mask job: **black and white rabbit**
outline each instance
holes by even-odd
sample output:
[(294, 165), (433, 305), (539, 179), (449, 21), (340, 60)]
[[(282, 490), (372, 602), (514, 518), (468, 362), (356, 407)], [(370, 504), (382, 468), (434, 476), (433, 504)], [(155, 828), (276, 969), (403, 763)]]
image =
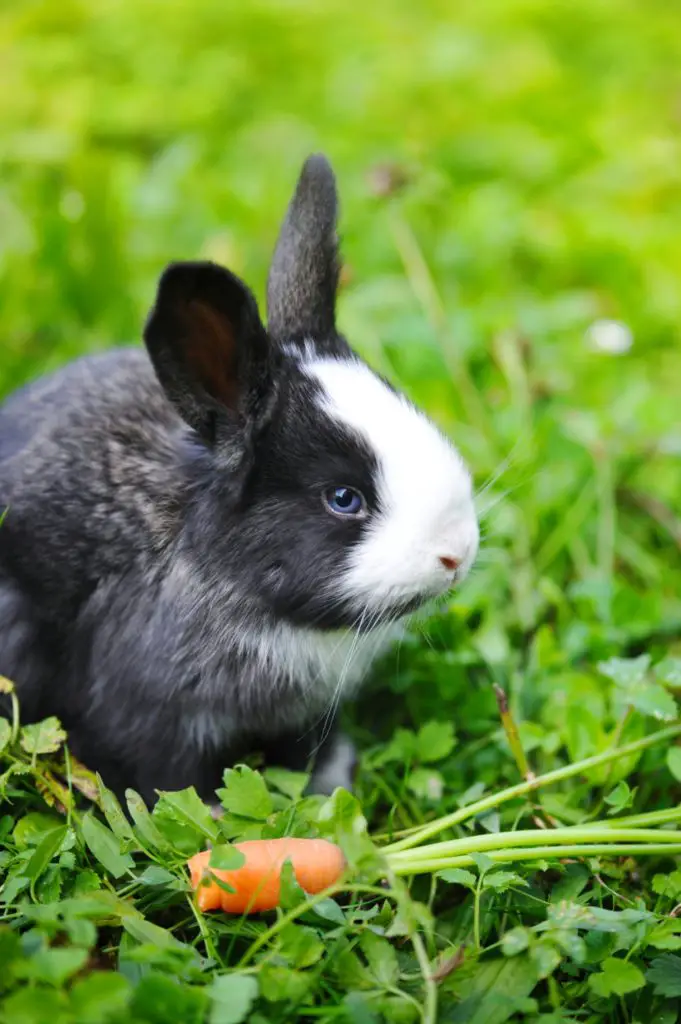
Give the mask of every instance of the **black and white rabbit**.
[[(280, 765), (303, 768), (318, 746), (325, 715), (361, 681), (389, 625), (463, 578), (477, 555), (478, 531), (469, 474), (458, 452), (425, 416), (359, 359), (335, 326), (335, 304), (339, 266), (336, 231), (337, 199), (333, 171), (322, 156), (306, 161), (276, 247), (268, 282), (268, 328), (263, 327), (252, 292), (230, 272), (209, 262), (174, 263), (164, 271), (144, 335), (146, 349), (124, 349), (84, 358), (12, 395), (0, 409), (0, 504), (6, 511), (0, 530), (0, 672), (17, 683), (24, 721), (57, 714), (68, 730), (73, 752), (118, 792), (133, 786), (151, 803), (159, 790), (193, 786), (210, 797), (225, 767), (255, 748)], [(312, 786), (322, 792), (350, 783), (350, 747), (333, 733), (319, 754)]]

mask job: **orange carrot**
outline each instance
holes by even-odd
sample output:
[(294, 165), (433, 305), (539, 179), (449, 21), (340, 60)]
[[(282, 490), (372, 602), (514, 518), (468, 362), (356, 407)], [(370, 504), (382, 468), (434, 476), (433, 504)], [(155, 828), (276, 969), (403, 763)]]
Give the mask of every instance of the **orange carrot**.
[[(188, 861), (192, 886), (197, 892), (197, 905), (203, 911), (217, 909), (230, 913), (252, 913), (274, 909), (279, 905), (281, 871), (286, 860), (290, 860), (297, 882), (306, 893), (315, 894), (332, 885), (341, 878), (345, 865), (344, 855), (337, 845), (322, 839), (279, 838), (270, 840), (247, 840), (233, 845), (245, 855), (245, 863), (239, 868), (231, 870), (220, 870), (209, 868), (211, 850), (198, 853)], [(235, 892), (227, 892), (213, 881), (200, 883), (211, 874), (228, 884)]]

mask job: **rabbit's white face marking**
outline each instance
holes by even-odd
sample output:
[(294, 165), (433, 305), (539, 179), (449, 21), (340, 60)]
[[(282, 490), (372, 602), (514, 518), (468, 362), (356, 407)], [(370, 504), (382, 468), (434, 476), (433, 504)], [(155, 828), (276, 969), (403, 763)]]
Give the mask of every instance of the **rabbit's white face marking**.
[[(461, 456), (429, 419), (400, 394), (393, 391), (361, 361), (328, 358), (304, 363), (302, 369), (321, 384), (320, 405), (334, 421), (358, 433), (374, 452), (379, 466), (377, 485), (380, 507), (367, 524), (366, 534), (351, 552), (349, 570), (344, 574), (343, 588), (349, 596), (371, 610), (379, 611), (387, 605), (435, 596), (444, 592), (467, 574), (476, 556), (479, 540), (479, 529), (473, 502), (471, 478)], [(443, 565), (442, 559), (457, 565), (456, 571)]]

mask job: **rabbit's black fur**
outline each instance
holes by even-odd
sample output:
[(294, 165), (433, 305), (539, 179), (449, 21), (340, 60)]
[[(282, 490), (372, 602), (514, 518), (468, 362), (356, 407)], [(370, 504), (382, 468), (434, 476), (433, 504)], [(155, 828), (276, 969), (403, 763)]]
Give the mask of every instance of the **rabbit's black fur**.
[[(340, 581), (351, 552), (367, 538), (382, 509), (379, 456), (367, 437), (330, 417), (321, 400), (322, 384), (305, 369), (305, 357), (357, 360), (334, 326), (337, 273), (335, 186), (328, 163), (316, 156), (305, 166), (275, 253), (268, 289), (269, 326), (263, 328), (252, 293), (232, 274), (210, 263), (174, 264), (165, 271), (145, 332), (146, 349), (119, 350), (83, 359), (11, 396), (0, 410), (0, 504), (7, 509), (0, 531), (0, 672), (17, 683), (24, 721), (57, 714), (68, 731), (73, 752), (119, 793), (131, 786), (152, 802), (154, 791), (195, 785), (205, 797), (212, 793), (225, 766), (256, 748), (280, 763), (305, 768), (340, 690), (360, 677), (376, 650), (376, 624), (396, 618), (429, 594), (398, 592), (367, 614)], [(322, 507), (322, 492), (341, 483), (363, 493), (367, 516), (347, 519), (330, 514)], [(334, 758), (334, 737), (326, 742), (326, 757)]]

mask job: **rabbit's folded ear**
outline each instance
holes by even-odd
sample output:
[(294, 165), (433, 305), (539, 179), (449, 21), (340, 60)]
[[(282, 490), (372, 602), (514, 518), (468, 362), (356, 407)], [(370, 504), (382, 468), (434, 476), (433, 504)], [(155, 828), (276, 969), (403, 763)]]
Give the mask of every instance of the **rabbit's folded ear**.
[(208, 443), (214, 443), (221, 426), (252, 428), (265, 419), (272, 404), (273, 382), (273, 352), (267, 333), (260, 319), (254, 297), (248, 288), (232, 273), (210, 262), (184, 262), (169, 265), (160, 279), (156, 300), (145, 327), (144, 340), (161, 385), (183, 418)]
[(326, 158), (319, 154), (308, 158), (304, 165), (278, 239), (269, 274), (267, 292), (268, 330), (278, 341), (309, 340), (332, 346), (336, 338), (335, 307), (339, 273), (338, 243), (336, 229), (338, 201), (334, 174)]

